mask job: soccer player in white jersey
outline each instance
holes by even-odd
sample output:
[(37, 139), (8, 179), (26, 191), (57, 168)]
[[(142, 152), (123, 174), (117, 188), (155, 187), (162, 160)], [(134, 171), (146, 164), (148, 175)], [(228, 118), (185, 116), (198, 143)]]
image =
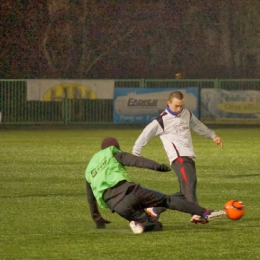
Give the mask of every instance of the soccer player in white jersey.
[[(196, 189), (197, 181), (195, 161), (196, 156), (194, 152), (190, 130), (192, 130), (198, 134), (211, 139), (222, 148), (223, 144), (221, 138), (212, 130), (206, 126), (191, 112), (187, 109), (184, 108), (184, 96), (182, 92), (178, 91), (174, 91), (169, 95), (166, 108), (158, 117), (145, 127), (133, 146), (132, 153), (138, 156), (140, 155), (143, 147), (155, 136), (159, 136), (166, 152), (170, 163), (178, 178), (181, 193), (185, 196), (188, 201), (198, 204), (196, 193)], [(164, 208), (148, 208), (147, 212), (151, 215), (159, 217), (160, 214), (167, 209)], [(199, 217), (200, 216), (194, 215), (191, 218), (191, 222), (196, 224)]]

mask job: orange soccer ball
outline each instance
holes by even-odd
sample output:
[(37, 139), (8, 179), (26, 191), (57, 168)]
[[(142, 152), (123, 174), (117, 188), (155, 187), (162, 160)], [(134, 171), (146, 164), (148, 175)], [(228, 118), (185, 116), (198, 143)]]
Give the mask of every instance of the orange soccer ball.
[(230, 201), (226, 202), (224, 206), (225, 210), (226, 213), (229, 219), (233, 220), (237, 220), (241, 218), (244, 215), (245, 211), (245, 207), (242, 201), (236, 200), (228, 200)]

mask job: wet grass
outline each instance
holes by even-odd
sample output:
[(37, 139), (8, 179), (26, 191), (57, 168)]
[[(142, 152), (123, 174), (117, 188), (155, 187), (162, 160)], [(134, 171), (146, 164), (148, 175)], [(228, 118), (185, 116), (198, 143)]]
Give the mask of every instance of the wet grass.
[[(101, 139), (107, 136), (117, 136), (123, 150), (131, 152), (132, 147), (141, 130), (136, 129), (106, 130), (10, 130), (0, 131), (0, 259), (148, 259), (260, 259), (260, 228), (259, 224), (260, 209), (259, 204), (260, 170), (259, 161), (260, 133), (257, 128), (231, 129), (217, 129), (224, 142), (224, 149), (220, 149), (211, 141), (193, 134), (194, 147), (197, 155), (198, 197), (201, 205), (210, 208), (220, 209), (228, 199), (240, 199), (246, 204), (246, 215), (238, 221), (220, 220), (212, 222), (207, 225), (193, 225), (189, 223), (190, 215), (178, 212), (167, 211), (161, 215), (161, 220), (164, 225), (164, 231), (137, 235), (132, 233), (127, 222), (116, 214), (112, 214), (107, 210), (100, 210), (103, 216), (113, 222), (104, 230), (97, 230), (89, 214), (85, 191), (84, 171), (90, 158), (100, 147)], [(128, 172), (132, 181), (140, 182), (143, 186), (169, 193), (178, 191), (178, 184), (174, 172), (160, 173), (142, 169), (128, 168)], [(159, 138), (155, 138), (144, 149), (142, 155), (163, 163), (169, 164)]]

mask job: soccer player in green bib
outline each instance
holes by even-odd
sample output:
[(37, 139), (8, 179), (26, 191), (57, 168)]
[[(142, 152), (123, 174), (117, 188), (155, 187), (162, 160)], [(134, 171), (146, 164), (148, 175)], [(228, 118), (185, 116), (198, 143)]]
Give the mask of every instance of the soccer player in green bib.
[(165, 207), (172, 210), (176, 210), (187, 213), (199, 215), (198, 223), (206, 223), (210, 220), (221, 215), (219, 211), (208, 210), (191, 202), (188, 202), (184, 196), (179, 194), (166, 195), (160, 192), (141, 187), (140, 184), (130, 181), (125, 166), (131, 166), (139, 168), (145, 168), (161, 172), (166, 172), (172, 170), (164, 164), (160, 164), (152, 160), (134, 155), (120, 150), (120, 146), (116, 138), (112, 137), (106, 137), (101, 144), (101, 150), (92, 157), (85, 172), (87, 195), (90, 211), (92, 218), (95, 223), (97, 228), (105, 228), (105, 225), (111, 222), (104, 219), (101, 215), (98, 209), (98, 205), (102, 208), (109, 208), (111, 212), (115, 212), (125, 219), (130, 223), (130, 227), (135, 234), (150, 231), (157, 231), (162, 230), (162, 223), (158, 219), (147, 214), (145, 209), (151, 207)]

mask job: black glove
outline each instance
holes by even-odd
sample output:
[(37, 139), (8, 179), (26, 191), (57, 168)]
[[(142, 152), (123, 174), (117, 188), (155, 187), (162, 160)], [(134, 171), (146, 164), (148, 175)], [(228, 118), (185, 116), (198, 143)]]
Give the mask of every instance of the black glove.
[(155, 170), (162, 172), (164, 172), (171, 171), (171, 170), (168, 166), (164, 164), (160, 164), (158, 168)]
[(97, 222), (96, 221), (96, 225), (97, 229), (105, 229), (105, 225), (108, 224), (112, 223), (111, 222), (102, 218)]

